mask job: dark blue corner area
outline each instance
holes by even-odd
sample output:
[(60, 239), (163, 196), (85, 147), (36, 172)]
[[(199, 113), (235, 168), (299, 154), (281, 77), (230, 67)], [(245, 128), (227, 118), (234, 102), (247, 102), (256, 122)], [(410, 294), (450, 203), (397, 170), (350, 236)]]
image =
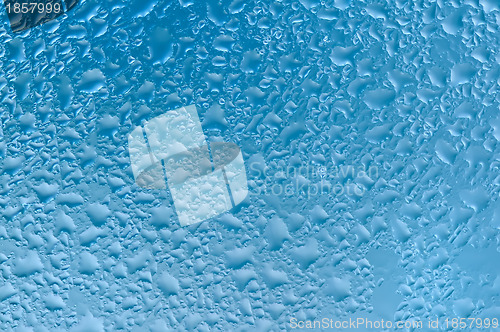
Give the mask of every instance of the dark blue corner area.
[(4, 0), (4, 6), (13, 32), (21, 32), (27, 30), (55, 19), (61, 16), (65, 13), (65, 6), (67, 11), (71, 9), (80, 1), (78, 0), (64, 0), (64, 5), (61, 0)]

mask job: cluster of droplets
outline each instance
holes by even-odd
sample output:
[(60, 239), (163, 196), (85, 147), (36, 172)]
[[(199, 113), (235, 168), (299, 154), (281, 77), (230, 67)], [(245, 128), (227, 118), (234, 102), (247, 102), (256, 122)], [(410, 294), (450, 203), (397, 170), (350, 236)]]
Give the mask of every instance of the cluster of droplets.
[[(499, 259), (497, 250), (500, 213), (498, 207), (500, 119), (498, 115), (498, 5), (492, 0), (440, 3), (431, 2), (353, 3), (346, 1), (251, 2), (133, 1), (106, 3), (85, 1), (66, 17), (18, 35), (10, 33), (6, 24), (0, 30), (0, 122), (1, 240), (0, 326), (6, 329), (59, 328), (63, 330), (229, 330), (252, 327), (262, 331), (287, 329), (290, 318), (313, 319), (330, 316), (399, 319), (492, 314), (499, 295), (498, 269), (489, 263)], [(377, 176), (358, 175), (335, 178), (336, 184), (364, 186), (363, 195), (320, 193), (308, 197), (303, 193), (250, 195), (234, 212), (192, 227), (179, 228), (168, 192), (144, 190), (134, 184), (125, 138), (133, 128), (167, 110), (196, 103), (209, 140), (236, 141), (245, 155), (250, 186), (261, 187), (276, 177), (273, 170), (314, 165), (326, 179), (336, 166), (375, 167)], [(285, 178), (311, 187), (320, 179)]]

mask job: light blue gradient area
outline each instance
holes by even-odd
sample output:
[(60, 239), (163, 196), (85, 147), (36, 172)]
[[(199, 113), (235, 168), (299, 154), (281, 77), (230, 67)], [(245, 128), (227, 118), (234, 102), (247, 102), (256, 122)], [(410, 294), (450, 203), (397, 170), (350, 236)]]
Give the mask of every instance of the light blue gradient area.
[[(495, 0), (461, 1), (239, 1), (103, 1), (85, 0), (62, 18), (18, 35), (11, 34), (5, 11), (1, 11), (0, 52), (0, 330), (9, 331), (292, 331), (290, 320), (347, 319), (441, 321), (454, 318), (500, 318), (499, 230), (500, 226), (499, 3)], [(195, 103), (206, 139), (213, 142), (233, 142), (241, 148), (247, 172), (249, 195), (239, 206), (220, 216), (192, 226), (181, 227), (168, 189), (144, 189), (136, 185), (130, 164), (127, 136), (133, 129), (166, 112)], [(492, 331), (500, 329), (470, 327), (468, 331)]]

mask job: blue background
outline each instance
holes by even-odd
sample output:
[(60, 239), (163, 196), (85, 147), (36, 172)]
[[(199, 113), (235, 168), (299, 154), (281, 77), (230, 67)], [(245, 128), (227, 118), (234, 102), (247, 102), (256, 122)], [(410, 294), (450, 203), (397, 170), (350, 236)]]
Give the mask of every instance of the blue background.
[[(500, 318), (500, 226), (499, 5), (496, 0), (442, 1), (240, 1), (85, 1), (61, 18), (21, 34), (12, 34), (4, 10), (0, 30), (0, 215), (0, 327), (6, 331), (249, 331), (279, 331), (291, 329), (290, 320), (369, 318), (373, 320), (423, 320), (462, 317)], [(244, 153), (251, 192), (245, 202), (230, 213), (190, 227), (180, 228), (168, 191), (140, 189), (134, 182), (127, 150), (127, 136), (135, 126), (166, 111), (195, 103), (208, 138), (238, 143)], [(324, 179), (345, 191), (310, 191)], [(302, 167), (313, 171), (305, 174), (282, 174)], [(378, 170), (370, 178), (358, 170), (371, 168)], [(364, 189), (359, 195), (346, 193), (353, 186)], [(278, 190), (288, 184), (296, 187), (292, 193)], [(338, 172), (341, 167), (353, 167), (357, 172)]]

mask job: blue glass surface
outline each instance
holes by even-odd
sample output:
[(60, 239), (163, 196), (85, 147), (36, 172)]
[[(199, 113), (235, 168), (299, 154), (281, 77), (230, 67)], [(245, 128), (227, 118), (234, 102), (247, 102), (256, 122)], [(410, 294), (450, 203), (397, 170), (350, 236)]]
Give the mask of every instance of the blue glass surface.
[[(0, 12), (0, 207), (0, 327), (1, 331), (285, 331), (317, 321), (338, 322), (361, 319), (377, 322), (422, 322), (422, 329), (403, 328), (399, 331), (453, 331), (463, 317), (470, 325), (460, 331), (496, 331), (491, 321), (500, 319), (500, 117), (499, 113), (500, 35), (500, 6), (497, 0), (398, 1), (303, 0), (299, 1), (83, 0), (62, 17), (18, 34), (12, 33), (5, 9)], [(136, 128), (168, 111), (195, 103), (205, 136), (210, 142), (235, 142), (243, 152), (250, 194), (232, 211), (194, 225), (181, 228), (169, 189), (143, 189), (134, 182), (126, 137)], [(335, 327), (329, 330), (384, 331), (363, 324), (354, 329)], [(307, 330), (328, 330), (318, 324)], [(428, 324), (440, 320), (437, 329)]]

